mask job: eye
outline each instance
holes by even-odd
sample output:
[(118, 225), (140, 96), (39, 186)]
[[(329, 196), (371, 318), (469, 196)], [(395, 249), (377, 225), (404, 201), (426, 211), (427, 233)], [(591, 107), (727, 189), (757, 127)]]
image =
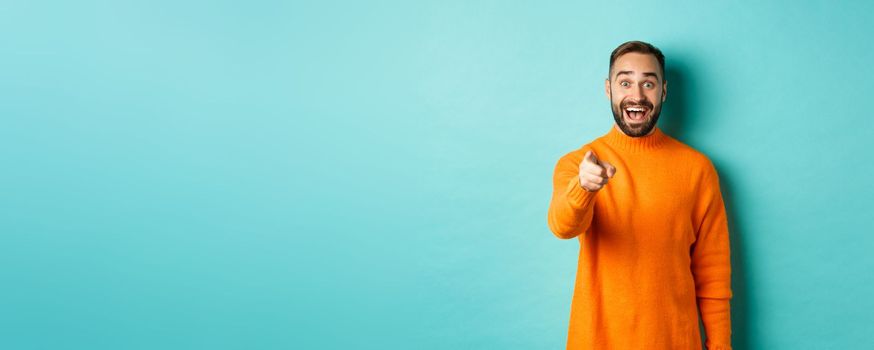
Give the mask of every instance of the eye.
[(627, 87), (631, 84), (627, 81), (621, 81), (619, 85), (623, 87)]
[(650, 82), (645, 82), (644, 85), (645, 88), (653, 88), (654, 86), (654, 84)]

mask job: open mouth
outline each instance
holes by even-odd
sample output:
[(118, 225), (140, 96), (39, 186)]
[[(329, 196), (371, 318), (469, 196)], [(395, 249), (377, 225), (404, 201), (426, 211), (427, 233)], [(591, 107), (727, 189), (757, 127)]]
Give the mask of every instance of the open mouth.
[(649, 108), (640, 106), (631, 106), (624, 108), (623, 113), (625, 117), (629, 120), (633, 122), (640, 123), (646, 120), (646, 118), (650, 112)]

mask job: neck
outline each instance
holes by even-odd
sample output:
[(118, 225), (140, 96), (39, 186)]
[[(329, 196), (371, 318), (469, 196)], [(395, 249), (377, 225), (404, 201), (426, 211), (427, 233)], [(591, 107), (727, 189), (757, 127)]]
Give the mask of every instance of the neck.
[(669, 141), (669, 137), (660, 130), (658, 126), (654, 126), (652, 131), (646, 135), (638, 137), (631, 137), (622, 132), (620, 128), (614, 124), (614, 125), (604, 137), (605, 141), (615, 147), (630, 152), (639, 152), (655, 150), (662, 147)]

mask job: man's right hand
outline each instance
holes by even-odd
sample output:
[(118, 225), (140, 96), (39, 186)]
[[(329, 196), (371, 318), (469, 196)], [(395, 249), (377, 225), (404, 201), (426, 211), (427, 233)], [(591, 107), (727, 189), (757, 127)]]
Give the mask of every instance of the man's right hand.
[(613, 177), (616, 171), (616, 168), (608, 162), (604, 160), (599, 160), (592, 150), (588, 150), (584, 156), (579, 166), (579, 180), (582, 187), (590, 192), (594, 192), (600, 190), (603, 186), (607, 184), (609, 179)]

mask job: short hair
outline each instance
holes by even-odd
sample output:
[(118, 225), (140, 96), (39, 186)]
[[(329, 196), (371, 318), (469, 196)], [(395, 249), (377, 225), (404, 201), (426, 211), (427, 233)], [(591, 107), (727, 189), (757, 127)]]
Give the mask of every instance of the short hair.
[(660, 66), (662, 79), (665, 80), (664, 72), (665, 60), (664, 56), (660, 50), (654, 46), (646, 42), (640, 41), (629, 41), (620, 45), (611, 53), (608, 74), (608, 79), (610, 79), (610, 75), (615, 61), (621, 56), (627, 53), (632, 53), (651, 54), (656, 58)]

